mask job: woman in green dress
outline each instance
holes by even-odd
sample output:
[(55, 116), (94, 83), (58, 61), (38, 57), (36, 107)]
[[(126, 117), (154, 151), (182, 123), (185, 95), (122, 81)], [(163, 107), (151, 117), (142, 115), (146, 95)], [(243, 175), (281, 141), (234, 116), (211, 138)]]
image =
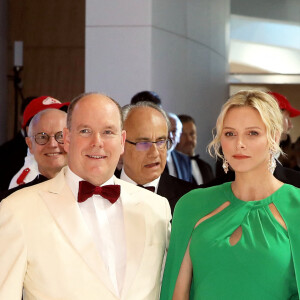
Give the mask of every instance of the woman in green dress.
[(185, 300), (189, 299), (212, 300), (272, 300), (299, 299), (298, 290), (300, 283), (300, 189), (278, 181), (273, 175), (276, 164), (275, 158), (280, 153), (279, 142), (282, 129), (282, 115), (277, 103), (268, 93), (253, 91), (241, 91), (231, 97), (223, 106), (217, 121), (214, 139), (208, 147), (209, 152), (223, 159), (223, 167), (226, 173), (230, 167), (235, 171), (235, 181), (204, 189), (193, 190), (181, 198), (175, 207), (170, 243), (162, 285), (161, 300)]

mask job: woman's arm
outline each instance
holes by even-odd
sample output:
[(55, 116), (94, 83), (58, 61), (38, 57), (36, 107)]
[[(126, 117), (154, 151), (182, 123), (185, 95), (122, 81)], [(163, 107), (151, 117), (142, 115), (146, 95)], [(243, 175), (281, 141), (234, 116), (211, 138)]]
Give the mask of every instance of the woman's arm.
[(172, 300), (189, 300), (190, 289), (191, 285), (192, 277), (192, 264), (189, 252), (189, 247), (190, 243), (189, 243), (184, 256), (180, 269), (177, 279), (173, 295)]

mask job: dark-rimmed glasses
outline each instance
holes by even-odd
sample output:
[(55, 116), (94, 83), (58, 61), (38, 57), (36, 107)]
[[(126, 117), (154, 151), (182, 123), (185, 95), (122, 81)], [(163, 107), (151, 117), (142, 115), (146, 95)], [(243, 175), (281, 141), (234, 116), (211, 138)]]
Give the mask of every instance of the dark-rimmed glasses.
[(130, 144), (135, 145), (137, 151), (145, 151), (149, 150), (152, 146), (152, 144), (156, 144), (157, 149), (162, 150), (166, 148), (168, 149), (166, 150), (170, 149), (172, 143), (170, 139), (163, 140), (159, 140), (154, 142), (149, 141), (139, 142), (133, 142), (126, 139), (125, 141)]
[(37, 133), (36, 135), (32, 136), (35, 140), (36, 143), (40, 145), (44, 145), (48, 143), (50, 139), (50, 137), (54, 137), (54, 138), (59, 144), (63, 144), (64, 143), (63, 138), (63, 133), (64, 132), (60, 131), (51, 136), (44, 132)]

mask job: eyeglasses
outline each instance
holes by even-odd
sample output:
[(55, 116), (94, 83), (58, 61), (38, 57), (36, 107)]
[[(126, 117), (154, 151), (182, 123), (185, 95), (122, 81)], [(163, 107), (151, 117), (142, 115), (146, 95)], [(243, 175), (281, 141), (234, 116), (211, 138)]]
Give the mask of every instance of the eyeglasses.
[(63, 138), (63, 132), (61, 131), (58, 132), (54, 134), (56, 135), (51, 136), (44, 132), (38, 133), (31, 137), (34, 137), (36, 143), (40, 145), (44, 145), (48, 143), (50, 139), (50, 137), (54, 137), (54, 138), (59, 144), (63, 144), (64, 143)]
[(154, 142), (148, 141), (150, 142), (134, 142), (127, 140), (125, 141), (130, 144), (135, 145), (137, 151), (145, 151), (149, 150), (152, 146), (152, 144), (156, 144), (157, 149), (161, 150), (166, 149), (164, 148), (170, 149), (172, 143), (170, 139), (165, 139), (167, 140), (161, 140)]

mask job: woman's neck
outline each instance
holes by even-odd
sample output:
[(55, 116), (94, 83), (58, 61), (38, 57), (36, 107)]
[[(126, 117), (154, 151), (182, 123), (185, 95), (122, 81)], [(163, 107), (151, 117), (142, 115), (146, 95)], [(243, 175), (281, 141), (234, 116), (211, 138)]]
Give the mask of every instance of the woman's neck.
[(269, 196), (273, 193), (284, 184), (278, 180), (268, 171), (262, 173), (256, 174), (250, 173), (235, 173), (235, 180), (232, 184), (232, 190), (235, 196), (239, 199), (245, 201), (254, 201), (263, 199)]

